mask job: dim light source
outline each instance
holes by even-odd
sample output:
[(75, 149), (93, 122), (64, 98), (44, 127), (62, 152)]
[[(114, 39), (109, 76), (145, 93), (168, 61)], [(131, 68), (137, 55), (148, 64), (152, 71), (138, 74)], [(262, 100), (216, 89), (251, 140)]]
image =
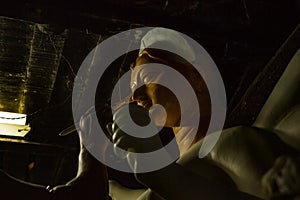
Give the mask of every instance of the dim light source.
[(0, 111), (0, 136), (7, 136), (20, 137), (24, 137), (30, 130), (30, 126), (28, 125), (26, 125), (27, 116), (26, 114), (22, 114), (10, 112), (6, 112)]

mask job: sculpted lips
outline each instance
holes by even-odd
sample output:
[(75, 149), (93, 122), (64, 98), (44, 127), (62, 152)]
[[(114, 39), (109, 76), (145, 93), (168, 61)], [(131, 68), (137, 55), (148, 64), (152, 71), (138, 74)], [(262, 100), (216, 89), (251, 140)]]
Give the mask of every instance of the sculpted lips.
[(137, 103), (138, 105), (143, 107), (149, 111), (149, 110), (152, 105), (153, 104), (149, 101), (137, 101)]

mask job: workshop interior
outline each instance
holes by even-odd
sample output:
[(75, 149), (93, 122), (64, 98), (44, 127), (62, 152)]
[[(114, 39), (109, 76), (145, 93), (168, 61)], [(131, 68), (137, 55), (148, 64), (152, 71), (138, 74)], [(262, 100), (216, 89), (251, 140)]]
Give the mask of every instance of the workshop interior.
[[(75, 79), (82, 62), (95, 47), (109, 37), (126, 30), (141, 27), (165, 27), (179, 31), (194, 39), (206, 49), (216, 64), (224, 81), (227, 98), (227, 115), (224, 128), (240, 125), (251, 125), (293, 56), (300, 47), (300, 0), (285, 1), (257, 0), (133, 0), (73, 1), (24, 1), (8, 1), (0, 9), (0, 168), (13, 176), (25, 181), (43, 185), (53, 185), (64, 184), (76, 175), (78, 162), (79, 142), (77, 133), (61, 137), (58, 133), (75, 124), (72, 113), (72, 101), (80, 104), (80, 98), (76, 99), (72, 94)], [(100, 104), (109, 103), (112, 88), (120, 75), (128, 70), (136, 52), (123, 55), (113, 63), (101, 78), (95, 99)], [(84, 85), (88, 80), (82, 82), (84, 95)]]

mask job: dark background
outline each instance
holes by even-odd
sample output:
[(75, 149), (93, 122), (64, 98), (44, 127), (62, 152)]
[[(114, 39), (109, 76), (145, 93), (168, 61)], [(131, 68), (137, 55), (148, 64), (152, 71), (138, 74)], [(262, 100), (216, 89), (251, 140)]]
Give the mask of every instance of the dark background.
[[(107, 37), (131, 28), (147, 26), (160, 26), (174, 29), (188, 35), (200, 43), (209, 53), (216, 63), (222, 75), (226, 87), (228, 106), (228, 121), (226, 126), (251, 123), (256, 115), (256, 108), (246, 107), (247, 115), (241, 115), (241, 100), (247, 89), (257, 76), (264, 72), (265, 67), (296, 28), (299, 22), (300, 0), (279, 1), (261, 0), (172, 0), (168, 1), (160, 0), (106, 0), (102, 1), (7, 1), (5, 5), (1, 5), (0, 12), (0, 110), (26, 113), (29, 117), (28, 122), (32, 125), (32, 130), (25, 140), (30, 143), (21, 145), (18, 141), (10, 142), (1, 142), (1, 168), (22, 179), (42, 184), (54, 184), (63, 183), (74, 176), (76, 169), (78, 146), (78, 139), (76, 133), (62, 138), (57, 134), (67, 127), (73, 124), (71, 105), (71, 97), (74, 79), (77, 71), (84, 59), (93, 48)], [(119, 73), (119, 68), (125, 70), (135, 54), (115, 61), (102, 79), (96, 99), (99, 103), (108, 103), (110, 91)], [(255, 97), (258, 107), (262, 105), (272, 83), (259, 91)], [(276, 81), (272, 77), (280, 76), (281, 71), (272, 70), (272, 65), (267, 72), (271, 83)], [(288, 52), (287, 59), (293, 52), (294, 48), (285, 48)]]

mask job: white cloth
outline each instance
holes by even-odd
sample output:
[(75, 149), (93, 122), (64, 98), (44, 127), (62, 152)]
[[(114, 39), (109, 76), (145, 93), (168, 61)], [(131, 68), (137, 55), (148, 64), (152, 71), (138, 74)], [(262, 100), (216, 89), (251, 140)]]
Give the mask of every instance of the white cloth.
[(174, 30), (160, 27), (157, 27), (147, 32), (141, 40), (140, 50), (140, 54), (145, 48), (156, 48), (168, 50), (168, 49), (174, 53), (181, 56), (187, 60), (192, 61), (196, 60), (196, 55), (193, 48), (192, 47), (184, 37), (181, 33)]

